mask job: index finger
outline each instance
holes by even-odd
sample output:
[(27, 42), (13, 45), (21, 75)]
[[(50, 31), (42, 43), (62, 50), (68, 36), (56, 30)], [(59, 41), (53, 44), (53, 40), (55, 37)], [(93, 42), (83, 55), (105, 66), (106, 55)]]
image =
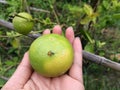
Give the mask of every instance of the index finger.
[(79, 37), (75, 38), (73, 43), (74, 53), (74, 61), (72, 66), (69, 72), (69, 75), (75, 79), (81, 82), (82, 83), (83, 83), (82, 70), (82, 48), (81, 43), (79, 38), (77, 38)]

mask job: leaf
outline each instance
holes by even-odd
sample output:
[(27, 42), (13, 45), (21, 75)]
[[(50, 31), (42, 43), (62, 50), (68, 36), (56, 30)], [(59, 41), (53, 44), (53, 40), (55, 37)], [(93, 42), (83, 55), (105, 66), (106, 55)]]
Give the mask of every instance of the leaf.
[(15, 38), (11, 41), (11, 45), (15, 48), (19, 48), (20, 43), (19, 39)]
[(98, 13), (92, 13), (92, 15), (88, 16), (87, 16), (80, 21), (80, 23), (84, 25), (85, 24), (87, 24), (91, 21), (93, 21), (93, 23), (96, 23), (96, 19), (98, 15)]
[(84, 13), (83, 7), (82, 9), (80, 6), (73, 6), (68, 4), (64, 6), (64, 8), (68, 8), (70, 14), (73, 14), (75, 16), (80, 17), (85, 14)]
[(102, 42), (98, 40), (98, 41), (95, 42), (98, 48), (99, 48), (103, 47), (106, 43), (107, 42)]
[(10, 31), (9, 33), (7, 30), (6, 35), (9, 37), (13, 37), (20, 36), (20, 34), (14, 31)]
[(87, 16), (81, 20), (80, 23), (84, 25), (84, 24), (88, 24), (91, 20), (91, 17), (89, 16)]
[(89, 43), (85, 46), (84, 50), (89, 52), (94, 53), (94, 44), (93, 43)]
[(67, 6), (69, 10), (70, 11), (74, 13), (79, 13), (83, 12), (83, 9), (78, 6), (74, 6), (68, 5)]
[(47, 17), (45, 21), (47, 22), (45, 23), (49, 23), (47, 24), (51, 23), (51, 21), (49, 17)]
[(48, 17), (44, 20), (43, 21), (45, 25), (52, 24), (52, 23), (49, 17)]
[(120, 2), (117, 0), (112, 0), (112, 4), (114, 5), (111, 6), (115, 7), (119, 7), (120, 6)]
[(83, 8), (85, 12), (88, 16), (91, 16), (93, 14), (93, 10), (91, 6), (87, 4), (86, 5), (85, 3)]
[(3, 86), (6, 82), (6, 81), (0, 78), (0, 87), (4, 87)]
[(109, 5), (108, 1), (104, 0), (103, 3), (104, 8), (107, 9), (109, 8), (110, 4)]
[(120, 13), (115, 13), (117, 14), (113, 14), (112, 17), (114, 19), (120, 19)]
[(99, 14), (95, 12), (95, 14), (94, 12), (91, 16), (91, 18), (94, 24), (96, 23), (96, 19), (99, 15)]
[(103, 51), (99, 51), (99, 55), (102, 56), (106, 55), (105, 54), (105, 52)]

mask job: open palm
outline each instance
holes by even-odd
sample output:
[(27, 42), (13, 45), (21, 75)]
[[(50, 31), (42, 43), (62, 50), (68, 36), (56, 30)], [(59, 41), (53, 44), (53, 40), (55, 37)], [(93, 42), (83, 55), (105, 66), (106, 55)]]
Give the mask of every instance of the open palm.
[[(48, 78), (40, 75), (34, 71), (33, 70), (30, 64), (28, 54), (30, 52), (26, 52), (20, 64), (13, 75), (12, 76), (8, 81), (3, 87), (2, 90), (75, 90), (84, 90), (83, 80), (82, 75), (82, 49), (81, 45), (80, 40), (77, 36), (75, 39), (74, 34), (74, 32), (72, 28), (73, 27), (70, 27), (66, 29), (66, 38), (70, 41), (73, 46), (74, 50), (74, 61), (72, 66), (69, 71), (65, 74), (58, 77), (52, 78)], [(61, 34), (62, 32), (61, 27), (58, 25), (56, 25), (53, 29), (52, 33)], [(42, 33), (45, 34), (50, 34), (50, 30), (48, 29), (47, 29)]]

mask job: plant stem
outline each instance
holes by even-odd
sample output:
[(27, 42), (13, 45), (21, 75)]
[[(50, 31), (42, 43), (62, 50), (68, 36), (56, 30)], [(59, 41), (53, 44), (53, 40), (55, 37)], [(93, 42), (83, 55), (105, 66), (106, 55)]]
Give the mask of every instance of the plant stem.
[(55, 16), (57, 23), (60, 24), (58, 17), (55, 11), (53, 6), (51, 4), (51, 7)]
[(0, 78), (6, 81), (10, 78), (3, 76), (1, 76), (0, 74)]
[(21, 10), (19, 11), (24, 12), (25, 11), (24, 0), (21, 0)]
[(27, 11), (30, 15), (30, 10), (28, 5), (27, 0), (24, 0), (24, 3)]
[(21, 11), (24, 12), (25, 12), (26, 9), (28, 13), (30, 13), (29, 6), (28, 8), (27, 0), (21, 0)]

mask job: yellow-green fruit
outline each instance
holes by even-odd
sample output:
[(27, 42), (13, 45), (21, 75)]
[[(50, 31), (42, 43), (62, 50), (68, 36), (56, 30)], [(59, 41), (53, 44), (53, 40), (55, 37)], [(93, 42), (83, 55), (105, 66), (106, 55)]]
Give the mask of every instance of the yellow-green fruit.
[(73, 48), (69, 41), (63, 36), (56, 34), (47, 34), (49, 35), (44, 35), (36, 39), (31, 45), (29, 51), (29, 56), (30, 62), (34, 70), (40, 74), (47, 77), (55, 77), (59, 76), (63, 74), (71, 67), (73, 60)]
[(20, 13), (14, 17), (13, 21), (13, 25), (16, 31), (21, 34), (25, 34), (25, 35), (29, 33), (33, 28), (34, 24), (32, 16), (28, 13), (24, 12), (22, 12)]

